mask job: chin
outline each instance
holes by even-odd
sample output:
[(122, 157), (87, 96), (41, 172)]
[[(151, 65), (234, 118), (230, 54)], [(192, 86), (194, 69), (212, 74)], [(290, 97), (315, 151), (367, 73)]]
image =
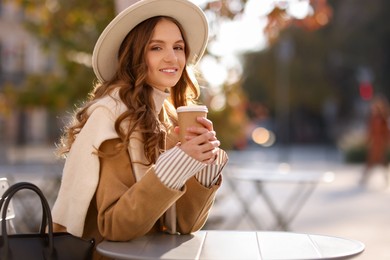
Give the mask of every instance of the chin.
[(166, 87), (164, 88), (171, 88), (175, 86), (178, 82), (179, 81), (172, 81), (168, 83), (167, 81), (167, 84), (165, 84)]

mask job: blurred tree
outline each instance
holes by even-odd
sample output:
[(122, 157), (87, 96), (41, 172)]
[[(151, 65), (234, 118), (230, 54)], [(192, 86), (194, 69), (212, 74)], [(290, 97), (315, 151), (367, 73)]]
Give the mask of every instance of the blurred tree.
[[(326, 0), (312, 0), (300, 1), (303, 2), (308, 2), (310, 11), (306, 16), (298, 19), (290, 14), (289, 8), (292, 4), (296, 4), (299, 0), (293, 1), (281, 0), (267, 1), (272, 7), (266, 15), (268, 21), (266, 26), (264, 32), (270, 42), (275, 42), (278, 38), (280, 32), (292, 25), (294, 25), (311, 31), (319, 29), (328, 24), (332, 16), (332, 9)], [(248, 0), (209, 0), (204, 9), (211, 11), (217, 15), (218, 19), (230, 19), (232, 20), (239, 19), (245, 10)]]
[[(322, 127), (325, 106), (330, 100), (337, 105), (337, 121), (332, 122), (337, 126), (340, 136), (349, 126), (349, 122), (357, 120), (360, 124), (364, 123), (364, 116), (361, 110), (357, 110), (356, 105), (364, 106), (367, 101), (367, 97), (362, 97), (359, 91), (359, 86), (367, 79), (373, 88), (373, 97), (378, 93), (390, 97), (390, 78), (387, 71), (390, 64), (390, 52), (388, 47), (390, 43), (390, 25), (387, 21), (387, 16), (390, 9), (390, 2), (385, 0), (375, 0), (368, 2), (361, 0), (347, 0), (343, 1), (329, 0), (328, 3), (331, 8), (327, 7), (323, 9), (328, 14), (332, 13), (332, 19), (321, 29), (313, 31), (318, 26), (312, 26), (313, 18), (289, 22), (290, 26), (279, 32), (279, 40), (292, 42), (293, 56), (289, 61), (287, 76), (289, 88), (285, 93), (290, 115), (291, 134), (295, 135), (295, 140), (301, 141), (299, 132), (305, 132), (303, 126), (312, 120), (312, 131), (316, 131)], [(244, 58), (245, 63), (243, 87), (251, 102), (263, 102), (271, 108), (274, 116), (277, 112), (278, 95), (276, 93), (283, 68), (278, 60), (280, 42), (276, 42), (267, 49), (256, 53), (247, 53)], [(273, 10), (275, 16), (281, 16), (280, 11)], [(325, 142), (329, 140), (320, 135)], [(322, 18), (317, 21), (327, 21)]]
[(40, 74), (28, 75), (22, 86), (18, 88), (9, 89), (8, 92), (16, 92), (18, 97), (15, 101), (20, 107), (31, 106), (43, 106), (56, 110), (63, 110), (84, 98), (91, 89), (94, 79), (94, 75), (90, 67), (90, 57), (94, 43), (103, 29), (107, 25), (114, 15), (114, 4), (112, 0), (103, 0), (99, 1), (87, 0), (82, 1), (70, 0), (36, 0), (32, 1), (22, 0), (11, 0), (23, 7), (25, 15), (25, 26), (42, 44), (48, 56), (52, 56), (53, 64)]
[[(280, 125), (275, 127), (289, 132), (291, 116), (295, 116), (295, 121), (300, 120), (302, 125), (301, 114), (321, 113), (322, 102), (329, 94), (328, 81), (323, 62), (325, 54), (324, 47), (326, 40), (318, 36), (311, 37), (311, 33), (328, 25), (331, 20), (333, 12), (326, 0), (311, 0), (307, 1), (309, 12), (305, 17), (297, 18), (292, 15), (289, 9), (294, 1), (272, 1), (268, 3), (272, 6), (266, 14), (267, 22), (263, 32), (268, 40), (269, 47), (265, 50), (258, 53), (248, 53), (243, 55), (244, 65), (243, 73), (239, 88), (247, 95), (246, 114), (242, 114), (241, 118), (249, 117), (248, 121), (259, 121), (256, 108), (263, 107), (270, 109), (270, 117), (277, 117)], [(210, 1), (205, 9), (217, 14), (217, 19), (225, 19), (240, 20), (249, 1), (243, 0), (230, 1)], [(248, 130), (241, 124), (239, 136), (250, 134), (244, 132)], [(321, 132), (321, 126), (315, 121), (316, 128), (312, 132)], [(225, 113), (223, 117), (228, 119), (230, 111), (226, 110), (220, 113)], [(222, 128), (218, 132), (229, 131), (224, 124)], [(290, 130), (303, 133), (303, 129), (295, 129)], [(279, 132), (278, 139), (282, 136)]]
[[(291, 45), (292, 56), (289, 60), (289, 71), (288, 76), (291, 92), (285, 94), (290, 96), (289, 102), (291, 106), (305, 105), (316, 111), (321, 110), (321, 102), (329, 93), (329, 81), (327, 73), (326, 65), (323, 61), (327, 58), (326, 47), (327, 43), (323, 35), (316, 33), (309, 33), (296, 28), (293, 28), (282, 34), (282, 38), (287, 39)], [(254, 53), (248, 53), (244, 55), (245, 59), (245, 80), (242, 85), (247, 92), (250, 100), (255, 101), (263, 102), (272, 107), (276, 103), (275, 90), (277, 83), (280, 67), (280, 43), (262, 51)]]

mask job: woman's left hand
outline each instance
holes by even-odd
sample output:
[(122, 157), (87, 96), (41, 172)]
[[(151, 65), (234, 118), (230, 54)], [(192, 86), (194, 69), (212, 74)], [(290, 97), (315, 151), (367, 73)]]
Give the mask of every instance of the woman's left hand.
[[(218, 148), (221, 142), (217, 139), (216, 134), (213, 128), (213, 123), (209, 119), (202, 117), (198, 117), (197, 120), (203, 127), (194, 126), (186, 129), (187, 133), (185, 136), (186, 142), (180, 145), (182, 150), (192, 157), (202, 162), (207, 163), (212, 163), (215, 159), (218, 152)], [(177, 126), (174, 132), (178, 133), (179, 130)]]

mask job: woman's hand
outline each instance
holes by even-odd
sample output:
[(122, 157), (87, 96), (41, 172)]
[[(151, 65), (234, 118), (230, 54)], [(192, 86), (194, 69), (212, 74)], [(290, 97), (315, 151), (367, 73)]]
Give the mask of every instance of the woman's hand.
[[(211, 164), (216, 158), (216, 157), (220, 143), (216, 136), (216, 133), (213, 129), (213, 123), (209, 119), (202, 117), (198, 117), (197, 120), (203, 127), (190, 127), (186, 129), (187, 134), (185, 136), (186, 142), (181, 144), (180, 147), (183, 151), (193, 158), (204, 163)], [(179, 131), (178, 127), (174, 130), (177, 132)]]

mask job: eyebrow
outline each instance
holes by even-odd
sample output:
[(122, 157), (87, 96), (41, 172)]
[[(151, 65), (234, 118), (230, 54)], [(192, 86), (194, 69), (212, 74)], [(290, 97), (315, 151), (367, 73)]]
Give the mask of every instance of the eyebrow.
[[(149, 44), (156, 43), (165, 43), (165, 41), (161, 40), (156, 39), (158, 40), (156, 40), (152, 39)], [(184, 43), (185, 44), (184, 40), (179, 40), (175, 42), (175, 44), (180, 43)]]

